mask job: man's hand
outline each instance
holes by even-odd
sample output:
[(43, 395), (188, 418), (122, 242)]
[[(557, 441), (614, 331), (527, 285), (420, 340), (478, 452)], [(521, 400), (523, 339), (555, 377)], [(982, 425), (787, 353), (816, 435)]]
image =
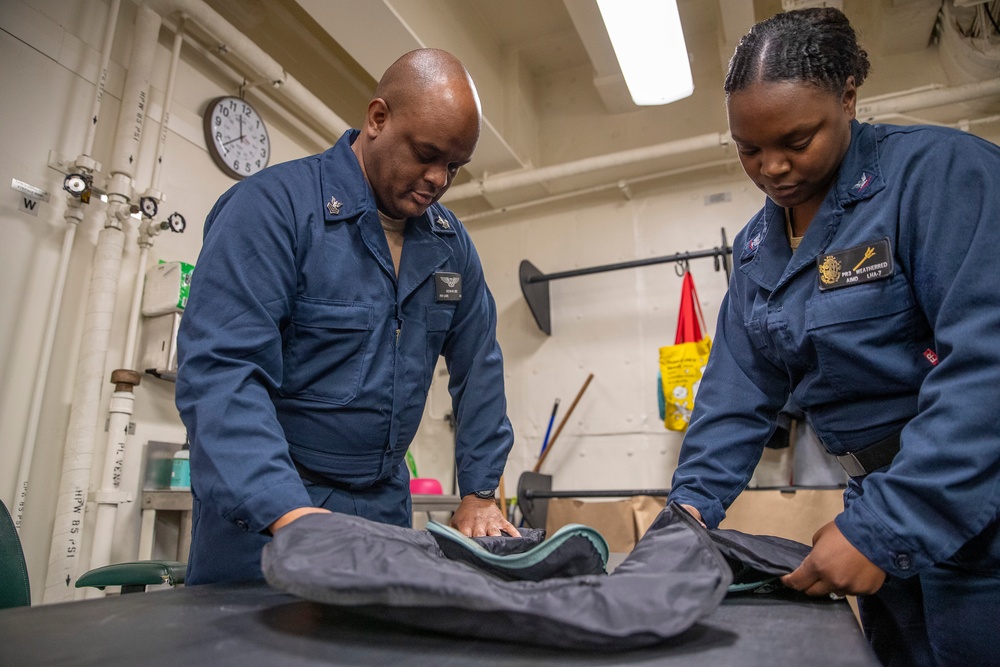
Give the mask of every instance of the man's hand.
[(839, 596), (876, 593), (883, 584), (886, 576), (885, 572), (870, 561), (845, 538), (835, 523), (831, 521), (816, 532), (813, 538), (813, 549), (796, 570), (780, 579), (787, 586), (813, 596), (824, 596), (832, 593)]
[(283, 515), (269, 526), (269, 530), (272, 535), (285, 526), (304, 515), (316, 513), (330, 513), (330, 510), (314, 507), (302, 507), (290, 511)]
[(520, 534), (516, 527), (505, 519), (493, 499), (481, 499), (472, 494), (463, 497), (459, 506), (452, 518), (450, 525), (468, 537), (493, 536), (499, 536), (502, 530), (511, 536), (520, 537)]

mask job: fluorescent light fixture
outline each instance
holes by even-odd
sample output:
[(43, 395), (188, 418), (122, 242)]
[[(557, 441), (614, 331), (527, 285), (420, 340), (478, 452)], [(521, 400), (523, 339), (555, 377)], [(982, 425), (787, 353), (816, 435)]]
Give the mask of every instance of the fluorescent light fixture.
[(694, 89), (688, 56), (680, 21), (676, 0), (596, 0), (627, 85), (636, 105), (662, 105), (690, 96)]

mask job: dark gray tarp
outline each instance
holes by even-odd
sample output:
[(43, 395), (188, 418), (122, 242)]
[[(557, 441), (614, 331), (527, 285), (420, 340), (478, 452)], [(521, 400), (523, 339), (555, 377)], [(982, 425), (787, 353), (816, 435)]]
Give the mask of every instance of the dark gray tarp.
[[(626, 559), (610, 575), (594, 574), (550, 578), (539, 581), (501, 579), (465, 561), (448, 559), (432, 533), (371, 522), (360, 518), (335, 513), (308, 515), (283, 528), (263, 550), (262, 568), (269, 585), (309, 600), (345, 607), (382, 620), (450, 634), (561, 647), (611, 649), (641, 647), (674, 637), (714, 611), (725, 596), (733, 573), (705, 530), (684, 511), (668, 505)], [(554, 549), (548, 557), (572, 560), (580, 543), (567, 540), (566, 554)]]
[(753, 590), (771, 585), (780, 585), (776, 580), (782, 575), (790, 573), (798, 567), (811, 550), (809, 546), (790, 540), (774, 536), (746, 534), (736, 530), (716, 529), (709, 533), (716, 548), (723, 554), (733, 573), (733, 582), (729, 587), (730, 592)]

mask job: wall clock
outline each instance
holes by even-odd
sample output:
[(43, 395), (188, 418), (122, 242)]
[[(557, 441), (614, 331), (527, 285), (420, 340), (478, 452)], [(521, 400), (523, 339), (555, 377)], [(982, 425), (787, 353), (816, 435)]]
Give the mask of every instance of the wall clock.
[(256, 173), (267, 166), (270, 155), (270, 144), (267, 129), (263, 120), (254, 108), (246, 100), (233, 96), (223, 96), (210, 101), (205, 111), (203, 124), (208, 151), (216, 165), (225, 173), (234, 179), (241, 179)]

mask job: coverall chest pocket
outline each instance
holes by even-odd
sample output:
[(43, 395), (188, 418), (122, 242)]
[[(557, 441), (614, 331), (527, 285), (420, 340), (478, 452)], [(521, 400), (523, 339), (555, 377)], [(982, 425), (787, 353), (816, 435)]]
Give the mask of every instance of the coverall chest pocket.
[(898, 274), (888, 279), (819, 294), (807, 301), (805, 315), (806, 332), (816, 351), (818, 371), (839, 397), (856, 400), (860, 395), (885, 394), (911, 390), (920, 382), (923, 373), (919, 364), (922, 350), (930, 344), (930, 329), (924, 324), (905, 276)]
[(426, 312), (427, 322), (427, 368), (432, 369), (436, 366), (438, 356), (442, 353), (445, 338), (450, 328), (456, 309), (456, 305), (437, 305), (428, 307)]
[(287, 396), (312, 399), (345, 406), (357, 396), (365, 363), (366, 354), (372, 334), (374, 318), (374, 307), (369, 304), (320, 300), (299, 297), (296, 301), (291, 321), (285, 331), (284, 368), (282, 393)]

